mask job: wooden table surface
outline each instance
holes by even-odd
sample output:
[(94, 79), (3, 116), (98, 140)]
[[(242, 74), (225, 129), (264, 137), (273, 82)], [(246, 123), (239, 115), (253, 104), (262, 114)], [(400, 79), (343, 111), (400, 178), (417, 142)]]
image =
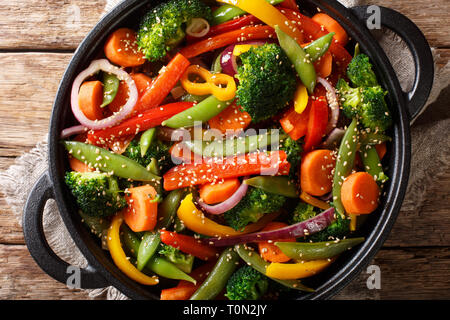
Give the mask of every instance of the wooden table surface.
[[(0, 170), (4, 170), (14, 163), (15, 158), (34, 147), (46, 135), (53, 101), (58, 84), (74, 50), (89, 30), (99, 20), (107, 0), (0, 0), (0, 31), (0, 147)], [(425, 203), (419, 208), (409, 211), (402, 210), (389, 238), (372, 263), (379, 266), (381, 271), (381, 290), (368, 290), (366, 283), (368, 275), (365, 271), (338, 295), (336, 299), (450, 299), (450, 207), (449, 203), (450, 173), (445, 172), (437, 178), (427, 194)], [(87, 293), (79, 290), (71, 290), (51, 278), (40, 270), (27, 251), (20, 226), (14, 218), (2, 195), (0, 199), (0, 299), (88, 299)], [(450, 57), (450, 34), (448, 24), (450, 20), (450, 4), (448, 0), (373, 0), (372, 3), (393, 8), (406, 15), (420, 27), (433, 47), (442, 55), (437, 64), (445, 65)], [(443, 110), (448, 110), (449, 93), (447, 93), (436, 102), (444, 106)], [(419, 121), (426, 121), (431, 117), (428, 111)]]

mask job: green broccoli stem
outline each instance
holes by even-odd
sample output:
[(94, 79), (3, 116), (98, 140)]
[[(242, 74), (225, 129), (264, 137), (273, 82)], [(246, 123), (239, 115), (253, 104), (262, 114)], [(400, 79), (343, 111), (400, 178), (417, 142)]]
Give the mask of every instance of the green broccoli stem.
[(353, 168), (357, 149), (359, 136), (358, 129), (358, 121), (355, 117), (349, 126), (346, 131), (342, 140), (338, 153), (333, 181), (332, 196), (333, 194), (333, 204), (337, 212), (343, 217), (345, 213), (344, 207), (341, 201), (341, 192), (342, 184), (344, 180), (350, 173)]
[(361, 158), (365, 169), (369, 174), (373, 176), (376, 181), (380, 184), (384, 183), (389, 179), (385, 173), (384, 173), (382, 165), (377, 151), (375, 147), (370, 145), (367, 145), (362, 147), (360, 151)]

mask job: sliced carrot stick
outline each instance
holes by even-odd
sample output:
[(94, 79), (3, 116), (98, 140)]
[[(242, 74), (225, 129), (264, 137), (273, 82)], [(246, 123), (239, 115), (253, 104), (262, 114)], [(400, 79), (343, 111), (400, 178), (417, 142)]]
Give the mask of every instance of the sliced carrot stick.
[(78, 98), (79, 107), (86, 117), (91, 120), (101, 120), (103, 117), (103, 112), (101, 107), (100, 107), (103, 101), (103, 86), (102, 82), (98, 81), (89, 81), (83, 83), (80, 88)]
[(227, 179), (214, 184), (212, 183), (205, 184), (200, 187), (199, 193), (202, 200), (207, 204), (213, 204), (222, 202), (226, 200), (234, 194), (240, 185), (240, 181), (236, 177), (231, 179)]
[[(295, 242), (297, 238), (291, 238), (289, 239), (275, 240), (275, 239), (270, 242), (266, 241), (259, 242), (258, 245), (259, 252), (262, 258), (267, 261), (272, 262), (281, 262), (279, 263), (290, 261), (288, 260), (292, 260), (282, 252), (282, 250), (272, 243), (276, 241), (285, 242)], [(260, 231), (267, 231), (276, 230), (288, 226), (286, 223), (280, 222), (269, 222), (264, 229)]]
[(191, 163), (194, 161), (194, 157), (195, 157), (192, 151), (187, 147), (183, 147), (183, 143), (174, 143), (169, 150), (170, 155), (171, 153), (171, 158), (179, 161), (181, 161), (176, 163), (179, 163), (183, 162), (186, 163)]
[(224, 133), (228, 130), (237, 131), (243, 130), (249, 126), (251, 122), (251, 118), (249, 114), (241, 109), (240, 107), (233, 103), (233, 104), (224, 110), (219, 114), (213, 118), (208, 121), (209, 125), (212, 129), (217, 129)]
[(333, 178), (332, 171), (335, 167), (336, 159), (333, 152), (329, 150), (319, 149), (308, 153), (303, 157), (300, 170), (300, 177), (301, 189), (307, 193), (314, 196), (322, 196), (330, 192), (332, 188), (332, 180)]
[[(121, 81), (119, 85), (118, 91), (114, 100), (107, 106), (111, 112), (118, 112), (126, 103), (128, 99), (129, 95), (129, 90), (127, 85), (125, 81)], [(142, 73), (132, 73), (131, 76), (135, 83), (137, 88), (138, 94), (139, 99), (147, 89), (151, 87), (152, 79), (146, 75)]]
[(88, 172), (93, 172), (94, 170), (94, 169), (89, 167), (88, 165), (77, 159), (71, 156), (69, 156), (69, 163), (72, 170), (78, 172), (83, 172), (81, 173)]
[(160, 105), (180, 79), (190, 64), (189, 60), (179, 53), (178, 53), (160, 72), (157, 78), (153, 81), (151, 86), (146, 90), (145, 90), (134, 108), (134, 113), (142, 112), (152, 108), (158, 107)]
[(335, 20), (328, 15), (323, 13), (317, 13), (317, 14), (313, 16), (312, 20), (316, 22), (325, 28), (329, 32), (334, 32), (335, 34), (333, 38), (340, 44), (344, 46), (347, 44), (348, 40), (348, 36), (346, 32), (342, 26)]
[(329, 76), (332, 72), (333, 61), (333, 57), (331, 53), (330, 52), (326, 52), (321, 58), (314, 63), (314, 68), (315, 66), (316, 71), (320, 77), (325, 78)]
[(105, 54), (108, 59), (113, 63), (123, 67), (133, 67), (142, 65), (145, 61), (144, 55), (139, 51), (138, 46), (136, 40), (136, 33), (134, 30), (126, 28), (120, 28), (112, 33), (107, 40), (104, 49)]
[(149, 185), (146, 185), (128, 189), (126, 196), (128, 207), (123, 212), (124, 220), (133, 232), (151, 231), (155, 226), (157, 221), (157, 202), (154, 201), (157, 194), (155, 188)]
[(144, 92), (150, 88), (153, 81), (153, 79), (143, 73), (132, 73), (131, 76), (135, 83), (137, 88), (139, 97), (141, 97), (144, 93)]
[(346, 212), (349, 214), (368, 214), (374, 211), (378, 206), (378, 202), (380, 194), (380, 189), (372, 176), (366, 172), (357, 172), (347, 177), (342, 184), (341, 195), (341, 200)]

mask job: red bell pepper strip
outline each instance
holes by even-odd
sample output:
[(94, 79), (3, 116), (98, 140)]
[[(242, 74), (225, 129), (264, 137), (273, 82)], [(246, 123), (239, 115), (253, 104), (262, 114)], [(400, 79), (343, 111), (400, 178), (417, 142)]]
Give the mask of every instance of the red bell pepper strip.
[(275, 32), (273, 28), (269, 26), (263, 25), (265, 26), (253, 26), (228, 32), (215, 36), (206, 39), (195, 43), (181, 49), (180, 53), (187, 58), (192, 58), (204, 53), (218, 49), (234, 43), (239, 42), (251, 40), (258, 40), (270, 38), (275, 38)]
[(134, 108), (134, 113), (140, 113), (159, 106), (178, 82), (190, 64), (186, 57), (178, 53), (162, 70), (156, 79), (152, 83), (150, 87), (143, 93)]
[(215, 262), (210, 262), (199, 267), (192, 271), (189, 275), (196, 280), (196, 284), (183, 280), (181, 280), (176, 287), (161, 290), (161, 300), (189, 300), (190, 298), (201, 285), (215, 266)]
[(140, 114), (128, 119), (116, 126), (96, 131), (90, 131), (88, 134), (88, 139), (89, 143), (97, 145), (102, 145), (118, 137), (125, 136), (134, 135), (141, 131), (143, 131), (158, 126), (164, 121), (181, 112), (194, 106), (194, 103), (190, 102), (178, 102), (165, 105), (158, 108), (153, 108)]
[(263, 152), (258, 153), (241, 155), (223, 159), (222, 163), (219, 163), (218, 160), (213, 158), (204, 160), (200, 163), (182, 164), (172, 168), (163, 176), (164, 182), (164, 189), (168, 191), (195, 185), (199, 185), (209, 183), (223, 179), (232, 178), (258, 174), (278, 174), (287, 175), (289, 171), (289, 164), (286, 159), (286, 153), (283, 151), (275, 151), (268, 154)]
[(196, 42), (215, 36), (228, 32), (232, 31), (255, 24), (262, 23), (259, 19), (252, 15), (246, 15), (211, 27), (209, 32), (204, 36), (200, 38), (195, 37), (187, 35), (186, 39), (189, 44)]
[(183, 252), (191, 255), (205, 261), (211, 260), (217, 257), (219, 253), (216, 248), (208, 245), (203, 244), (200, 239), (196, 239), (193, 237), (172, 232), (164, 230), (160, 230), (160, 238), (163, 243), (178, 249)]
[(291, 108), (281, 120), (280, 118), (280, 123), (283, 129), (293, 140), (297, 140), (306, 135), (308, 126), (309, 115), (311, 107), (311, 99), (309, 99), (308, 104), (304, 111), (300, 114), (296, 112), (294, 107)]
[(308, 127), (305, 139), (304, 152), (308, 152), (318, 145), (319, 145), (322, 139), (326, 132), (326, 128), (328, 123), (328, 105), (325, 97), (320, 97), (313, 101), (311, 105), (311, 109), (309, 113)]

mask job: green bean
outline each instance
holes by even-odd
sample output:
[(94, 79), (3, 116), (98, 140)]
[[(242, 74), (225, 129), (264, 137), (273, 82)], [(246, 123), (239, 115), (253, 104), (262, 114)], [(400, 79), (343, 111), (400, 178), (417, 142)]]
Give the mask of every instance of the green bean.
[(175, 265), (164, 258), (158, 256), (154, 256), (149, 261), (146, 266), (150, 270), (158, 275), (169, 279), (182, 280), (188, 281), (192, 283), (196, 284), (196, 280), (191, 277), (177, 267)]
[(196, 140), (192, 141), (184, 141), (184, 143), (193, 153), (207, 157), (225, 157), (248, 153), (267, 148), (269, 146), (276, 141), (286, 139), (287, 135), (283, 134), (279, 135), (279, 134), (274, 135), (268, 134), (261, 134), (259, 135), (248, 135), (244, 137), (239, 137), (231, 139), (212, 141), (213, 142)]
[(361, 243), (366, 239), (363, 238), (355, 238), (351, 239), (345, 239), (338, 241), (329, 241), (313, 243), (303, 242), (275, 242), (274, 244), (281, 249), (282, 252), (287, 256), (292, 259), (306, 261), (322, 259), (326, 259), (334, 257), (351, 248)]
[[(149, 270), (157, 274), (166, 278), (178, 280), (185, 280), (191, 282), (195, 284), (196, 283), (195, 279), (194, 279), (182, 271), (173, 264), (163, 258), (154, 255), (148, 262), (145, 266), (144, 270)], [(122, 240), (125, 247), (133, 257), (137, 257), (141, 241), (136, 234), (131, 231), (128, 226), (124, 225), (122, 227)]]
[(141, 157), (144, 157), (146, 154), (149, 148), (155, 137), (156, 129), (157, 128), (153, 128), (149, 129), (142, 134), (140, 140), (140, 145)]
[(146, 232), (143, 237), (138, 250), (137, 255), (137, 269), (142, 270), (148, 262), (154, 255), (160, 243), (160, 236), (159, 232)]
[(292, 38), (281, 30), (279, 26), (275, 26), (275, 29), (280, 45), (292, 63), (300, 78), (300, 79), (307, 89), (311, 95), (314, 91), (317, 77), (315, 69), (312, 63), (311, 59), (308, 58), (307, 54), (303, 48)]
[(161, 179), (160, 177), (153, 174), (136, 162), (126, 157), (92, 145), (74, 141), (63, 141), (64, 146), (73, 157), (87, 164), (92, 167), (104, 172), (123, 178), (139, 181), (156, 181)]
[(223, 52), (223, 51), (219, 53), (215, 59), (212, 65), (212, 72), (217, 73), (223, 72), (222, 71), (221, 60)]
[(238, 254), (231, 248), (226, 248), (222, 253), (213, 269), (203, 283), (191, 297), (190, 300), (211, 300), (215, 298), (224, 289), (226, 285), (228, 280), (233, 273), (237, 267), (239, 259)]
[(315, 62), (327, 52), (331, 44), (333, 37), (335, 33), (333, 32), (332, 32), (314, 41), (308, 45), (304, 47), (304, 49), (309, 58), (312, 62)]
[(175, 115), (169, 119), (163, 122), (161, 125), (176, 129), (184, 127), (193, 127), (195, 124), (195, 122), (206, 122), (217, 115), (225, 109), (230, 105), (232, 101), (221, 101), (212, 95), (207, 98), (193, 107)]
[(342, 216), (345, 214), (345, 210), (341, 201), (341, 190), (342, 184), (344, 180), (350, 173), (354, 166), (354, 160), (355, 160), (358, 143), (359, 136), (357, 124), (358, 126), (358, 122), (355, 117), (347, 129), (341, 142), (337, 157), (333, 182), (332, 194), (333, 196), (333, 204), (337, 212)]
[(175, 217), (174, 226), (174, 231), (178, 233), (179, 233), (185, 230), (186, 228), (184, 224), (178, 216)]
[(360, 145), (364, 146), (365, 145), (375, 145), (380, 144), (384, 142), (391, 141), (391, 137), (388, 136), (381, 133), (369, 132), (364, 131), (360, 134), (359, 141)]
[(91, 232), (100, 238), (105, 234), (107, 233), (107, 229), (108, 229), (110, 225), (110, 221), (109, 220), (102, 217), (91, 216), (86, 214), (80, 210), (79, 209), (79, 214), (82, 218), (82, 222), (88, 227)]
[(103, 75), (102, 84), (103, 82), (103, 101), (100, 107), (103, 108), (111, 103), (115, 98), (117, 94), (120, 82), (118, 78), (113, 74), (108, 73), (104, 72)]
[(285, 176), (258, 176), (245, 180), (244, 183), (256, 188), (259, 188), (267, 192), (275, 194), (281, 195), (292, 198), (298, 198), (299, 194), (298, 193), (297, 187), (294, 182)]
[(375, 146), (366, 145), (362, 147), (360, 151), (360, 155), (365, 169), (369, 174), (373, 176), (376, 181), (381, 184), (385, 183), (390, 178), (384, 173), (382, 165)]
[(164, 198), (163, 202), (159, 205), (158, 210), (158, 221), (156, 227), (157, 230), (164, 228), (168, 228), (174, 221), (179, 206), (182, 200), (186, 194), (186, 189), (177, 189), (172, 191)]
[[(266, 275), (266, 268), (268, 267), (269, 263), (263, 260), (260, 255), (249, 247), (245, 245), (241, 245), (237, 244), (239, 245), (235, 245), (235, 250), (244, 261), (245, 262), (259, 272)], [(314, 289), (309, 288), (301, 283), (301, 281), (297, 280), (283, 280), (272, 278), (271, 279), (289, 288), (302, 291), (310, 292), (314, 292)]]

